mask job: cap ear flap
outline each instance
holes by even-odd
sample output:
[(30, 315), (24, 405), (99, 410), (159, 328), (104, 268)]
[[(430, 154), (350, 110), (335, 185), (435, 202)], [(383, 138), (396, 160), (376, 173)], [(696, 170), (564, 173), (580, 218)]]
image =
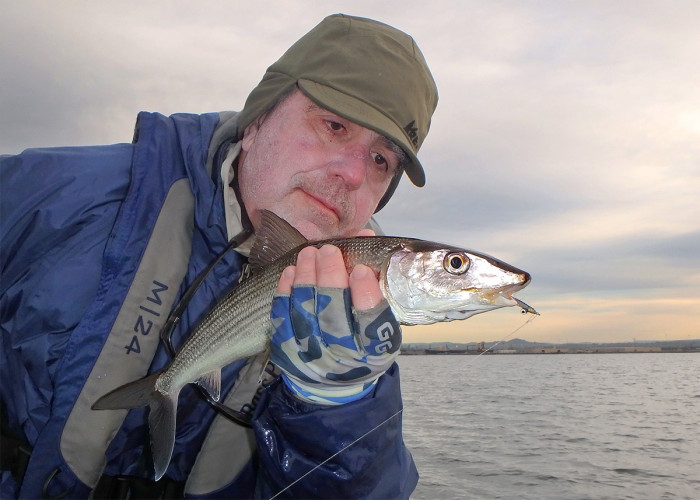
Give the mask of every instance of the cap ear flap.
[(378, 212), (387, 204), (389, 200), (393, 195), (397, 188), (403, 174), (403, 168), (401, 168), (392, 179), (384, 195), (380, 200), (374, 213)]

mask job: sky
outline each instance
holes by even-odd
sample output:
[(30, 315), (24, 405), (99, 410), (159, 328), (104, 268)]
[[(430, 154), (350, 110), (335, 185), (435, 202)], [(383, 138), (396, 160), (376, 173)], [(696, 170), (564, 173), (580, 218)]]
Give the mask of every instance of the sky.
[(426, 58), (439, 88), (440, 99), (429, 134), (419, 154), (426, 171), (427, 185), (419, 190), (404, 179), (390, 204), (376, 217), (387, 233), (443, 242), (488, 253), (531, 273), (532, 283), (516, 295), (542, 313), (531, 322), (515, 308), (501, 309), (458, 322), (404, 329), (404, 342), (457, 341), (494, 341), (515, 337), (542, 342), (603, 342), (700, 339), (700, 35), (698, 29), (699, 1), (440, 1), (296, 0), (255, 2), (229, 1), (123, 1), (117, 2), (0, 0), (0, 153), (17, 153), (28, 147), (129, 143), (139, 110), (170, 113), (238, 110), (270, 64), (325, 16), (338, 12), (377, 19), (412, 34)]

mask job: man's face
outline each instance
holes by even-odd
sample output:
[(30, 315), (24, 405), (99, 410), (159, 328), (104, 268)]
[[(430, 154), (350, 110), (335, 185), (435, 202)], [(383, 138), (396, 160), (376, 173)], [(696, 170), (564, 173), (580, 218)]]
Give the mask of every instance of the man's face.
[(354, 236), (368, 221), (388, 187), (399, 163), (401, 151), (384, 137), (318, 106), (297, 89), (259, 124), (255, 122), (246, 129), (243, 139), (238, 171), (241, 194), (248, 213), (256, 229), (259, 223), (258, 209), (268, 209), (288, 221), (310, 240)]

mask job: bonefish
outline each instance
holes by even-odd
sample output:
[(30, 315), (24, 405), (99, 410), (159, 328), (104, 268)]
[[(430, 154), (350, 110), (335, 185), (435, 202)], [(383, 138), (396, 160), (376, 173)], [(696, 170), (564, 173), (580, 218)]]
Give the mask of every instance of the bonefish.
[(92, 405), (94, 410), (121, 409), (151, 406), (148, 418), (156, 480), (160, 479), (167, 469), (174, 446), (177, 402), (180, 391), (188, 383), (197, 383), (217, 402), (220, 396), (221, 368), (236, 360), (256, 355), (268, 349), (272, 328), (270, 311), (278, 280), (284, 268), (295, 263), (298, 252), (307, 245), (333, 244), (341, 250), (348, 271), (359, 263), (369, 266), (379, 275), (381, 289), (398, 321), (406, 326), (464, 319), (497, 308), (516, 305), (534, 310), (511, 295), (531, 282), (529, 274), (487, 255), (451, 246), (410, 238), (379, 236), (349, 238), (310, 243), (293, 227), (270, 211), (261, 211), (261, 225), (250, 253), (248, 271), (237, 287), (223, 297), (195, 328), (166, 369), (120, 387), (103, 396)]

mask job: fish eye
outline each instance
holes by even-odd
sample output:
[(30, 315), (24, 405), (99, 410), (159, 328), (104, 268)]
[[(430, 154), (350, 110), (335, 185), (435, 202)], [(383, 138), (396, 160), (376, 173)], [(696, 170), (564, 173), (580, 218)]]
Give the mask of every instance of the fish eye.
[(446, 271), (452, 274), (458, 275), (463, 274), (468, 270), (470, 265), (470, 261), (468, 257), (461, 253), (449, 253), (444, 257), (443, 265)]

